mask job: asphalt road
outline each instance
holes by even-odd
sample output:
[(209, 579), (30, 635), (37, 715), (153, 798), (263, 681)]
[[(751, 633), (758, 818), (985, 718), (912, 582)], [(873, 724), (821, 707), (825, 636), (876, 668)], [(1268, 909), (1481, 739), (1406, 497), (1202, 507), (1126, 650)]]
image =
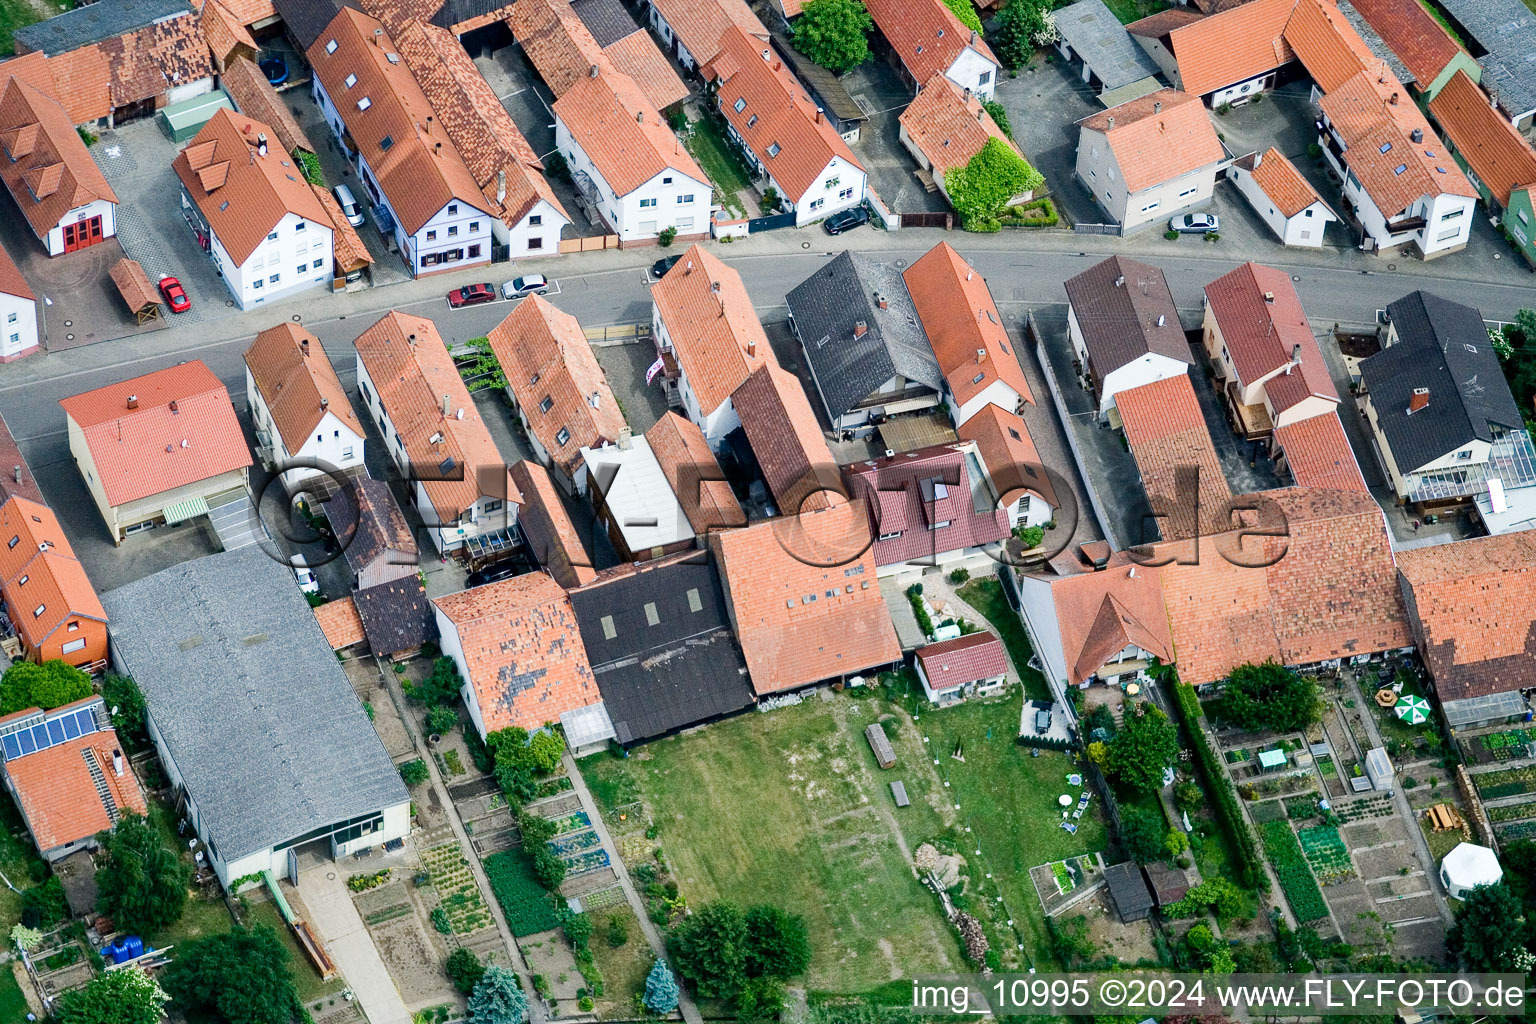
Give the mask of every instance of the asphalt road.
[[(243, 406), (244, 370), (241, 355), (256, 332), (292, 315), (322, 340), (344, 384), (351, 386), (356, 375), (352, 340), (388, 309), (397, 308), (431, 317), (450, 344), (484, 334), (511, 311), (505, 302), (451, 311), (441, 296), (461, 280), (443, 277), (341, 296), (329, 296), (198, 324), (172, 327), (152, 334), (49, 354), (0, 367), (0, 409), (30, 461), (43, 465), (68, 458), (61, 398), (193, 358), (202, 359), (228, 385), (237, 405)], [(1511, 319), (1518, 307), (1536, 304), (1536, 288), (1505, 259), (1486, 280), (1469, 279), (1482, 264), (1471, 252), (1434, 263), (1344, 256), (1308, 252), (1265, 262), (1292, 273), (1306, 309), (1316, 322), (1369, 323), (1377, 308), (1419, 287), (1477, 306), (1489, 319)], [(986, 277), (1001, 311), (1020, 320), (1028, 308), (1065, 302), (1063, 282), (1117, 249), (1131, 248), (1117, 239), (1066, 235), (985, 237), (944, 235)], [(761, 316), (769, 320), (783, 314), (783, 296), (837, 251), (824, 248), (830, 243), (866, 250), (883, 260), (914, 262), (941, 236), (938, 232), (916, 231), (888, 234), (863, 230), (833, 241), (818, 233), (786, 232), (763, 252), (717, 247), (714, 251), (741, 272)], [(655, 252), (643, 251), (567, 259), (541, 268), (559, 283), (550, 300), (589, 327), (650, 319), (648, 266)], [(1189, 243), (1167, 253), (1131, 253), (1162, 268), (1180, 308), (1199, 310), (1203, 285), (1239, 264), (1242, 255)], [(810, 242), (810, 249), (790, 248), (796, 242)], [(1273, 249), (1257, 256), (1293, 254)]]

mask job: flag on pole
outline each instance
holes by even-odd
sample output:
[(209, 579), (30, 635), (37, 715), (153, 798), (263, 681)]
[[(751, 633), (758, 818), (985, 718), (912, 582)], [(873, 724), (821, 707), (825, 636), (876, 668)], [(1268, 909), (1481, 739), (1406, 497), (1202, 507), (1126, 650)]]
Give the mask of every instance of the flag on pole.
[(659, 356), (648, 368), (646, 372), (646, 384), (650, 385), (653, 381), (656, 375), (662, 371), (663, 367), (663, 360)]

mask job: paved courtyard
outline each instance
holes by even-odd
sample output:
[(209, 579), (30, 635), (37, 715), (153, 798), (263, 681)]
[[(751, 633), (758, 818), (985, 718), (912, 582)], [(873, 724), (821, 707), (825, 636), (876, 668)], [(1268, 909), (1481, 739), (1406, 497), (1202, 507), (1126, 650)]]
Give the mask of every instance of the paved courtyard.
[(917, 163), (899, 139), (899, 117), (913, 97), (891, 66), (883, 61), (871, 60), (848, 73), (843, 80), (846, 89), (868, 116), (854, 150), (868, 174), (870, 185), (889, 210), (899, 213), (945, 212), (950, 208), (939, 191), (927, 192), (914, 175)]

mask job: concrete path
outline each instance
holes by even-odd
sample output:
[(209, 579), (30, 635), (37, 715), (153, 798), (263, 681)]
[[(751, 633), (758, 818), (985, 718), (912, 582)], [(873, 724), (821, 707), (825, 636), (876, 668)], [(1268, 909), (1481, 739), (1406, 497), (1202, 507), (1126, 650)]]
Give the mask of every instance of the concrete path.
[(340, 865), (328, 862), (299, 872), (298, 890), (307, 912), (307, 922), (323, 943), (365, 1011), (371, 1024), (411, 1024), (411, 1016), (348, 892)]
[[(621, 887), (655, 956), (662, 959), (666, 955), (664, 938), (647, 914), (644, 902), (634, 887), (600, 812), (571, 754), (568, 750), (564, 757), (567, 773), (601, 843), (608, 853)], [(686, 987), (679, 984), (679, 1009), (686, 1024), (703, 1024), (703, 1018)]]

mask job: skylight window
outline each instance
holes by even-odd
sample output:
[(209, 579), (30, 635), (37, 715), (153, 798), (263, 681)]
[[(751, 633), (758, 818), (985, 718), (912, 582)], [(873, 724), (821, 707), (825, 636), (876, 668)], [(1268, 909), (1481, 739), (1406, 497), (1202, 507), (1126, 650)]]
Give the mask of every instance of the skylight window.
[(392, 135), (387, 135), (380, 140), (380, 147), (381, 151), (387, 151), (393, 146), (394, 142)]
[(776, 142), (769, 144), (767, 151), (767, 155), (771, 158), (777, 156), (781, 150), (780, 145)]
[(388, 62), (392, 64), (398, 64), (401, 59), (399, 54), (394, 52), (389, 52), (385, 55)]
[(1379, 148), (1380, 153), (1384, 154), (1390, 151), (1392, 147), (1392, 143), (1388, 141), (1382, 144)]
[(371, 105), (371, 98), (365, 96), (357, 102), (357, 109), (360, 111), (366, 111)]
[(1406, 171), (1406, 164), (1399, 164), (1394, 170), (1394, 174), (1400, 175)]
[(354, 87), (357, 81), (357, 76), (354, 74), (348, 74), (344, 80), (344, 84), (347, 89)]
[(732, 106), (734, 110), (739, 113), (743, 111), (746, 105), (746, 101), (744, 97), (739, 97)]
[(333, 53), (337, 50), (338, 44), (336, 40), (333, 38), (328, 40), (325, 46), (325, 51), (328, 55)]

